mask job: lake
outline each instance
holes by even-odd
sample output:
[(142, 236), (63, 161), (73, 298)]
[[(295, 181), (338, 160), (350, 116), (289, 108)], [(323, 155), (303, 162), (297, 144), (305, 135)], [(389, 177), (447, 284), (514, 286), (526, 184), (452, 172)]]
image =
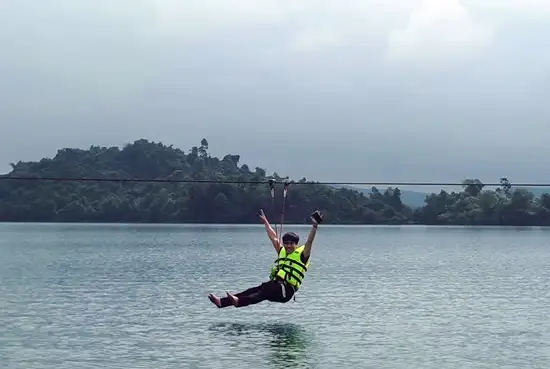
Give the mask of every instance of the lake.
[[(295, 300), (285, 304), (264, 302), (249, 307), (217, 309), (207, 298), (208, 293), (237, 292), (265, 281), (276, 255), (262, 226), (176, 225), (0, 224), (0, 367), (4, 369), (127, 368), (327, 368), (411, 368), (434, 369), (459, 368), (550, 368), (550, 229), (398, 226), (321, 226), (313, 249), (311, 268)], [(284, 230), (295, 230), (305, 241), (309, 227), (287, 225)]]

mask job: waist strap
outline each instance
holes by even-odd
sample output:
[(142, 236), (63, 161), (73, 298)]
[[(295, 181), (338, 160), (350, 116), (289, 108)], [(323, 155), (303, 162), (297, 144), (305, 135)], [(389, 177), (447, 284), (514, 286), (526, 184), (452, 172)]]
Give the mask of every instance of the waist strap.
[(289, 286), (293, 291), (294, 292), (293, 297), (294, 301), (296, 298), (296, 293), (298, 290), (298, 288), (296, 288), (292, 285), (286, 281), (279, 277), (278, 277), (274, 280), (280, 284), (282, 290), (282, 294), (283, 298), (286, 298), (286, 291), (285, 286)]

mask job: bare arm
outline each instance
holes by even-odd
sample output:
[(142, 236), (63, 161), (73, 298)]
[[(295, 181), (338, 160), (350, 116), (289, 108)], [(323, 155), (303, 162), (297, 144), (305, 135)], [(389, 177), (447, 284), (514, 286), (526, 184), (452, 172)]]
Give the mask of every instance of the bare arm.
[(279, 253), (281, 246), (277, 237), (276, 233), (267, 221), (265, 224), (265, 227), (268, 234), (268, 236), (274, 247), (277, 253)]
[(313, 243), (316, 233), (318, 225), (314, 223), (306, 241), (304, 249), (303, 254), (305, 260), (309, 259), (310, 256)]
[(316, 211), (312, 214), (311, 219), (313, 223), (312, 228), (309, 234), (305, 244), (303, 254), (304, 260), (308, 260), (311, 254), (311, 250), (316, 233), (318, 226), (318, 225), (323, 219), (322, 214), (318, 211)]
[(265, 226), (266, 231), (270, 240), (271, 241), (276, 252), (279, 253), (281, 246), (277, 237), (277, 235), (275, 231), (271, 226), (264, 213), (262, 209), (260, 212), (260, 217), (262, 220)]

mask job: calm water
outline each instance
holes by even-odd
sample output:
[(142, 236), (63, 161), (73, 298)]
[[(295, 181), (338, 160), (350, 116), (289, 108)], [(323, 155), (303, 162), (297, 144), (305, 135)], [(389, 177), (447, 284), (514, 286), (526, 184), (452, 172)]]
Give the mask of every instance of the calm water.
[[(206, 297), (209, 292), (239, 291), (264, 281), (275, 255), (262, 226), (51, 225), (1, 224), (0, 233), (0, 368), (129, 368), (279, 368), (495, 368), (550, 368), (550, 230), (399, 227), (324, 227), (318, 232), (310, 273), (296, 300), (285, 304), (262, 303), (244, 308), (217, 309)], [(308, 228), (286, 227), (299, 232), (305, 239)]]

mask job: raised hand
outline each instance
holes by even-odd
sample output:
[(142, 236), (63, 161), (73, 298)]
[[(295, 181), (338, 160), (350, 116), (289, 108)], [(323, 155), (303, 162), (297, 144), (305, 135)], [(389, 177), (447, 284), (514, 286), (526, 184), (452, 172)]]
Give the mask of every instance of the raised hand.
[(260, 209), (260, 213), (259, 216), (262, 221), (264, 224), (268, 223), (268, 221), (264, 213), (263, 209)]
[(313, 223), (317, 225), (323, 222), (323, 217), (322, 213), (318, 210), (317, 210), (313, 212), (310, 217)]

